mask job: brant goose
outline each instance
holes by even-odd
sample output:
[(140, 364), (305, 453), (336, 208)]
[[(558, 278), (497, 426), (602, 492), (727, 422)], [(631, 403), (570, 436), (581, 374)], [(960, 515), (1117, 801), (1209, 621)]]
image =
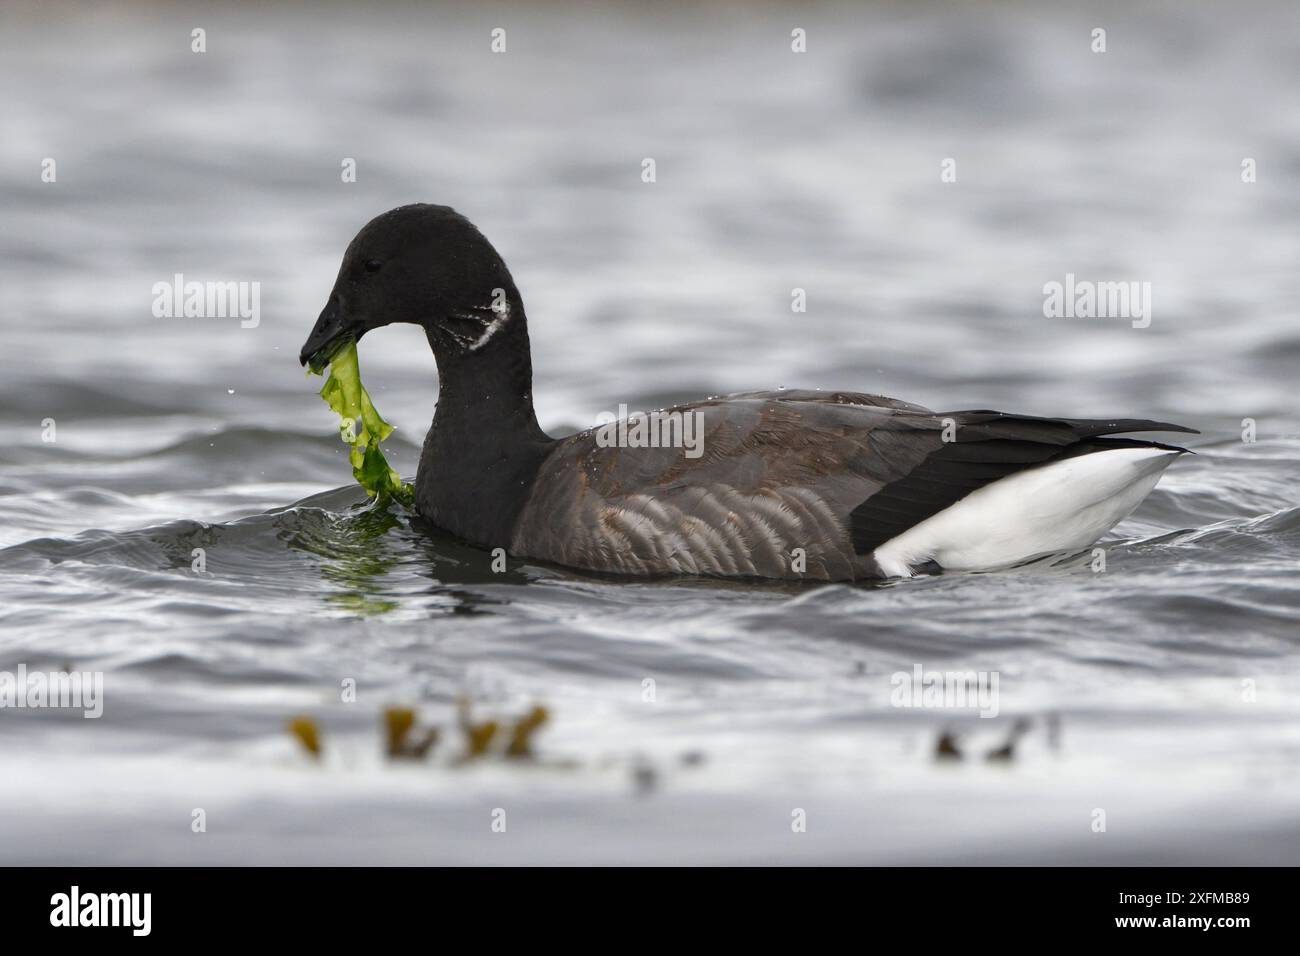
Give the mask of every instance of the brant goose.
[(323, 364), (340, 347), (375, 328), (399, 321), (423, 327), (438, 367), (440, 395), (418, 466), (414, 500), (421, 516), (471, 544), (578, 569), (634, 575), (695, 575), (832, 580), (904, 577), (924, 572), (989, 570), (1088, 547), (1141, 503), (1182, 447), (1110, 436), (1129, 432), (1195, 430), (1155, 421), (1054, 419), (981, 410), (938, 412), (895, 399), (856, 393), (801, 390), (757, 391), (703, 400), (655, 413), (689, 415), (700, 428), (700, 447), (617, 447), (600, 428), (557, 440), (544, 433), (535, 419), (528, 331), (521, 296), (503, 260), (476, 227), (449, 207), (416, 203), (391, 210), (370, 221), (349, 244), (330, 297), (300, 354), (303, 364)]

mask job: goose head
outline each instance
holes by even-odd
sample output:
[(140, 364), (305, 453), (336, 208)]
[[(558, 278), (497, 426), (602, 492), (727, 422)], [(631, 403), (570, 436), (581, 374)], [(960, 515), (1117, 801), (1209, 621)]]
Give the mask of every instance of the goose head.
[(518, 292), (503, 259), (472, 223), (447, 205), (413, 204), (391, 209), (368, 222), (349, 243), (329, 298), (300, 353), (300, 363), (319, 371), (339, 348), (378, 327), (401, 322), (419, 325), (425, 330), (441, 370), (499, 350), (511, 339), (518, 348), (525, 320)]

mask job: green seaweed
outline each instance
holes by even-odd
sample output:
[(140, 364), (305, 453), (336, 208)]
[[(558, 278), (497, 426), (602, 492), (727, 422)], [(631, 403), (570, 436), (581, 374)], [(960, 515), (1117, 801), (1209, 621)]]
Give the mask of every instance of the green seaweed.
[[(409, 509), (414, 507), (414, 492), (412, 486), (402, 481), (398, 472), (389, 465), (379, 445), (395, 429), (378, 414), (360, 378), (356, 341), (350, 340), (329, 358), (329, 375), (319, 394), (340, 418), (340, 436), (351, 447), (349, 457), (355, 479), (371, 497), (391, 497)], [(319, 374), (323, 367), (312, 365), (311, 372)]]

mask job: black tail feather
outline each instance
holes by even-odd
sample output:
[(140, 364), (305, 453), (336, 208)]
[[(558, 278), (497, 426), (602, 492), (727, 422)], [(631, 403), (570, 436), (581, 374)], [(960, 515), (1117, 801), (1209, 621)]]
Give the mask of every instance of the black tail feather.
[[(977, 489), (1015, 473), (1056, 460), (1121, 447), (1155, 447), (1183, 453), (1188, 449), (1156, 442), (1104, 436), (1143, 431), (1171, 431), (1200, 434), (1194, 429), (1168, 423), (1134, 419), (1092, 420), (1053, 419), (1013, 415), (984, 410), (969, 410), (936, 415), (956, 423), (953, 440), (939, 445), (906, 475), (888, 484), (857, 506), (850, 515), (850, 528), (855, 552), (865, 554), (955, 503)], [(932, 430), (925, 436), (932, 441)]]

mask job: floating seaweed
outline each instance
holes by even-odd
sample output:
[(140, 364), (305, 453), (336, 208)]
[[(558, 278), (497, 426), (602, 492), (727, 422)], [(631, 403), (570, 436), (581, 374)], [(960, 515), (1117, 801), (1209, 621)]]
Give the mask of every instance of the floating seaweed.
[(1021, 717), (1014, 722), (1006, 742), (1002, 746), (987, 753), (985, 759), (990, 762), (1009, 762), (1014, 759), (1016, 746), (1020, 738), (1031, 729), (1033, 723), (1030, 719)]
[(310, 717), (300, 716), (289, 720), (287, 727), (290, 732), (312, 756), (319, 759), (322, 751), (318, 723)]
[[(492, 755), (513, 760), (529, 760), (534, 758), (534, 735), (550, 718), (550, 710), (538, 703), (517, 720), (507, 724), (497, 720), (474, 721), (469, 700), (462, 697), (457, 703), (457, 722), (465, 741), (464, 753), (452, 760), (453, 765)], [(440, 739), (442, 733), (438, 727), (419, 728), (416, 710), (404, 707), (388, 707), (382, 713), (385, 753), (389, 758), (421, 760), (427, 758)], [(287, 729), (308, 753), (319, 759), (322, 751), (319, 726), (313, 718), (300, 716), (288, 720)]]
[(383, 715), (386, 734), (386, 751), (389, 757), (411, 759), (424, 759), (439, 739), (439, 731), (437, 727), (427, 729), (413, 741), (408, 739), (416, 721), (415, 710), (408, 708), (387, 708)]
[(947, 761), (963, 760), (963, 754), (957, 746), (957, 737), (952, 733), (946, 730), (939, 738), (936, 744), (934, 755), (937, 760)]
[(458, 724), (465, 738), (465, 748), (464, 759), (473, 759), (486, 754), (498, 728), (497, 721), (488, 721), (476, 724), (473, 720), (470, 702), (467, 698), (463, 697), (458, 700)]
[(546, 708), (536, 704), (527, 714), (516, 723), (505, 756), (512, 758), (531, 758), (533, 755), (531, 747), (533, 733), (550, 718)]

